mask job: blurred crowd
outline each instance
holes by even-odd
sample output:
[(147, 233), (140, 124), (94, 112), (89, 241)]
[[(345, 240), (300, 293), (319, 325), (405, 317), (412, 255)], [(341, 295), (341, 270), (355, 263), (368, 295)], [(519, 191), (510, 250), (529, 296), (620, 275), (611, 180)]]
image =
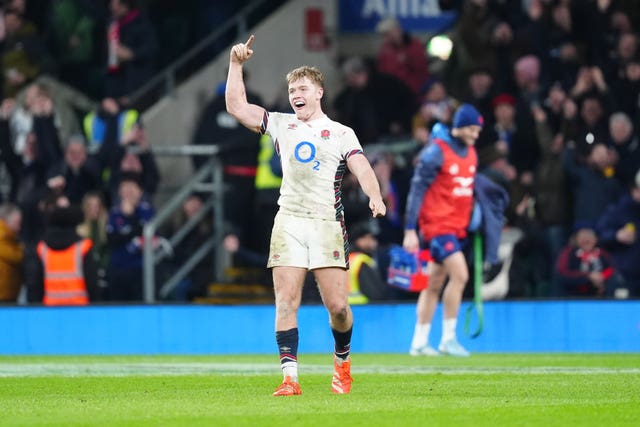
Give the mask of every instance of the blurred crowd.
[[(384, 219), (371, 219), (367, 201), (350, 175), (344, 177), (342, 196), (353, 250), (370, 255), (366, 292), (371, 301), (414, 297), (391, 289), (384, 283), (390, 248), (402, 244), (404, 208), (416, 154), (429, 142), (432, 126), (438, 122), (448, 125), (457, 106), (466, 101), (477, 107), (486, 122), (478, 142), (479, 171), (503, 186), (511, 196), (503, 233), (511, 243), (504, 259), (509, 281), (505, 298), (578, 296), (635, 297), (640, 296), (640, 241), (636, 233), (640, 220), (640, 12), (634, 0), (470, 0), (439, 2), (460, 15), (448, 33), (454, 45), (449, 58), (427, 56), (421, 34), (410, 34), (393, 18), (381, 20), (375, 32), (380, 44), (376, 55), (342, 58), (336, 66), (343, 78), (342, 86), (327, 89), (326, 110), (331, 117), (355, 129), (380, 181), (388, 212)], [(161, 178), (139, 114), (129, 97), (167, 63), (247, 2), (171, 1), (149, 1), (5, 0), (1, 9), (0, 34), (2, 101), (0, 108), (0, 161), (4, 167), (0, 216), (0, 301), (14, 302), (23, 283), (27, 301), (46, 301), (44, 269), (52, 263), (51, 251), (74, 248), (82, 255), (72, 267), (82, 267), (89, 301), (139, 301), (142, 296), (142, 227), (154, 214), (153, 198)], [(228, 227), (224, 249), (232, 253), (234, 266), (264, 267), (272, 219), (276, 209), (281, 170), (268, 137), (259, 137), (234, 123), (224, 108), (224, 87), (222, 83), (199, 119), (191, 143), (222, 145), (225, 181), (231, 189), (225, 196), (225, 221)], [(172, 297), (183, 300), (204, 296), (213, 275), (205, 260)], [(204, 220), (181, 248), (173, 248), (172, 269), (181, 264), (212, 232), (212, 224)], [(202, 210), (203, 196), (193, 194), (165, 233), (176, 229)], [(286, 99), (268, 110), (290, 111)], [(258, 94), (249, 93), (250, 101), (264, 106)]]
[[(332, 103), (334, 117), (355, 129), (370, 154), (387, 199), (389, 216), (372, 227), (381, 247), (401, 244), (403, 208), (416, 150), (400, 143), (409, 139), (421, 145), (428, 144), (432, 126), (438, 122), (450, 125), (453, 112), (461, 102), (471, 103), (480, 110), (486, 122), (476, 146), (479, 157), (479, 171), (507, 188), (511, 201), (506, 216), (505, 231), (518, 233), (509, 257), (508, 289), (501, 297), (603, 296), (621, 298), (640, 295), (640, 244), (635, 231), (640, 224), (640, 53), (639, 41), (640, 10), (633, 1), (598, 0), (588, 1), (552, 0), (505, 1), (471, 0), (464, 2), (446, 2), (460, 14), (450, 36), (454, 46), (448, 59), (424, 58), (418, 35), (407, 33), (393, 17), (380, 22), (377, 28), (381, 42), (377, 57), (348, 57), (341, 64), (345, 85)], [(357, 195), (350, 194), (347, 179), (344, 199), (357, 205), (344, 209), (351, 224), (366, 220), (367, 213)]]
[[(139, 301), (142, 297), (142, 227), (154, 215), (153, 198), (160, 181), (160, 174), (138, 111), (130, 98), (157, 72), (247, 3), (243, 1), (225, 5), (198, 0), (149, 2), (134, 0), (5, 0), (0, 3), (0, 166), (1, 173), (0, 210), (0, 302), (24, 301), (51, 304), (66, 304), (93, 301)], [(202, 196), (194, 193), (183, 205), (175, 222), (184, 223), (202, 207)], [(75, 288), (63, 290), (54, 277), (72, 277)], [(188, 250), (186, 246), (171, 250), (176, 261)], [(200, 226), (198, 233), (210, 232), (210, 228)]]

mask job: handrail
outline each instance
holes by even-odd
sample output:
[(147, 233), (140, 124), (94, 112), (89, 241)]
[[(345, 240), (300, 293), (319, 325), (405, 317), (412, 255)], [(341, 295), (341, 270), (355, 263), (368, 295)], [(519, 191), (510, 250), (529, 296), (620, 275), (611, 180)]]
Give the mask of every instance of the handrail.
[(198, 55), (213, 43), (219, 39), (227, 32), (237, 26), (237, 34), (244, 34), (247, 30), (247, 24), (248, 16), (257, 9), (267, 3), (273, 2), (273, 0), (256, 0), (241, 9), (236, 15), (214, 30), (188, 50), (179, 58), (170, 64), (134, 92), (129, 95), (130, 104), (135, 105), (152, 91), (156, 87), (164, 81), (164, 95), (172, 94), (175, 90), (178, 70)]
[[(221, 247), (224, 231), (223, 196), (224, 190), (222, 165), (220, 159), (216, 156), (212, 156), (196, 173), (156, 214), (143, 228), (143, 294), (145, 303), (150, 304), (156, 302), (155, 266), (165, 255), (160, 251), (154, 250), (154, 238), (158, 229), (182, 204), (194, 191), (207, 191), (211, 193), (211, 198), (205, 202), (200, 216), (189, 221), (182, 226), (169, 241), (172, 245), (179, 243), (198, 223), (210, 210), (213, 216), (214, 231), (212, 235), (161, 288), (161, 295), (166, 296), (213, 247)], [(153, 153), (159, 155), (203, 155), (219, 154), (219, 146), (175, 146), (153, 147)], [(223, 251), (216, 251), (215, 267), (216, 279), (221, 280), (225, 260)]]

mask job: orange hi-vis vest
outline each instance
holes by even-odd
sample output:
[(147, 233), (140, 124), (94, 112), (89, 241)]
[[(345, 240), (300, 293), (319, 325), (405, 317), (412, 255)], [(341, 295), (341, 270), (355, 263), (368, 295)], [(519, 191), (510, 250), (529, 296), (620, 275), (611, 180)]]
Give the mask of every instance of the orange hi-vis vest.
[(44, 268), (44, 295), (43, 304), (51, 306), (60, 305), (88, 305), (89, 299), (83, 269), (83, 259), (92, 246), (92, 241), (88, 239), (83, 239), (65, 249), (59, 250), (50, 249), (42, 240), (36, 248)]

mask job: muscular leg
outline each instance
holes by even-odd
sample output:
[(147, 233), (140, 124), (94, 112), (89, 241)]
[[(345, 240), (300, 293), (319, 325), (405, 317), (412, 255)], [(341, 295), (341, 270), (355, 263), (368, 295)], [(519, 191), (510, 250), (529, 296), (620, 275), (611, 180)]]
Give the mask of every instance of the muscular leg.
[(329, 314), (331, 327), (337, 331), (342, 332), (348, 331), (353, 325), (353, 317), (351, 309), (348, 303), (348, 280), (347, 271), (343, 269), (335, 267), (315, 269), (314, 274), (317, 281), (323, 302)]
[(346, 270), (335, 267), (329, 267), (313, 270), (315, 275), (323, 302), (329, 313), (331, 327), (335, 345), (334, 350), (334, 374), (332, 380), (332, 393), (345, 394), (350, 393), (352, 380), (350, 372), (351, 363), (350, 358), (350, 351), (353, 323), (353, 315), (348, 302), (348, 278)]
[(303, 283), (307, 272), (305, 268), (291, 267), (273, 267), (272, 271), (274, 284), (276, 312), (276, 316), (275, 327), (276, 331), (288, 330), (293, 328), (297, 328), (297, 315), (301, 300)]
[(469, 276), (468, 269), (465, 258), (462, 252), (456, 252), (443, 260), (443, 265), (450, 278), (445, 289), (442, 297), (444, 313), (444, 319), (450, 319), (457, 318), (462, 298), (463, 292)]
[[(297, 324), (297, 315), (301, 300), (303, 282), (306, 275), (306, 269), (293, 267), (274, 267), (272, 272), (274, 281), (276, 312), (275, 329), (276, 341), (278, 346), (281, 368), (286, 382), (288, 377), (291, 381), (298, 383), (298, 368), (297, 355), (299, 339)], [(284, 391), (279, 388), (275, 393), (290, 393), (289, 386), (284, 385)]]
[(416, 308), (418, 324), (431, 324), (439, 300), (439, 296), (447, 276), (447, 272), (444, 266), (435, 262), (428, 263), (429, 284), (427, 288), (421, 292), (418, 299)]

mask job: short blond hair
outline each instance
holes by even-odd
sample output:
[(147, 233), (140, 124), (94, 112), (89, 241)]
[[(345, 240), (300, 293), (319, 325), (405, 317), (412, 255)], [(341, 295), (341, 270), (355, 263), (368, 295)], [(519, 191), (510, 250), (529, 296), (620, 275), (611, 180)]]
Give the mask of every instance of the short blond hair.
[(305, 65), (292, 70), (286, 75), (286, 80), (288, 84), (306, 77), (319, 87), (324, 88), (324, 81), (322, 72), (318, 68), (311, 66), (307, 66)]

